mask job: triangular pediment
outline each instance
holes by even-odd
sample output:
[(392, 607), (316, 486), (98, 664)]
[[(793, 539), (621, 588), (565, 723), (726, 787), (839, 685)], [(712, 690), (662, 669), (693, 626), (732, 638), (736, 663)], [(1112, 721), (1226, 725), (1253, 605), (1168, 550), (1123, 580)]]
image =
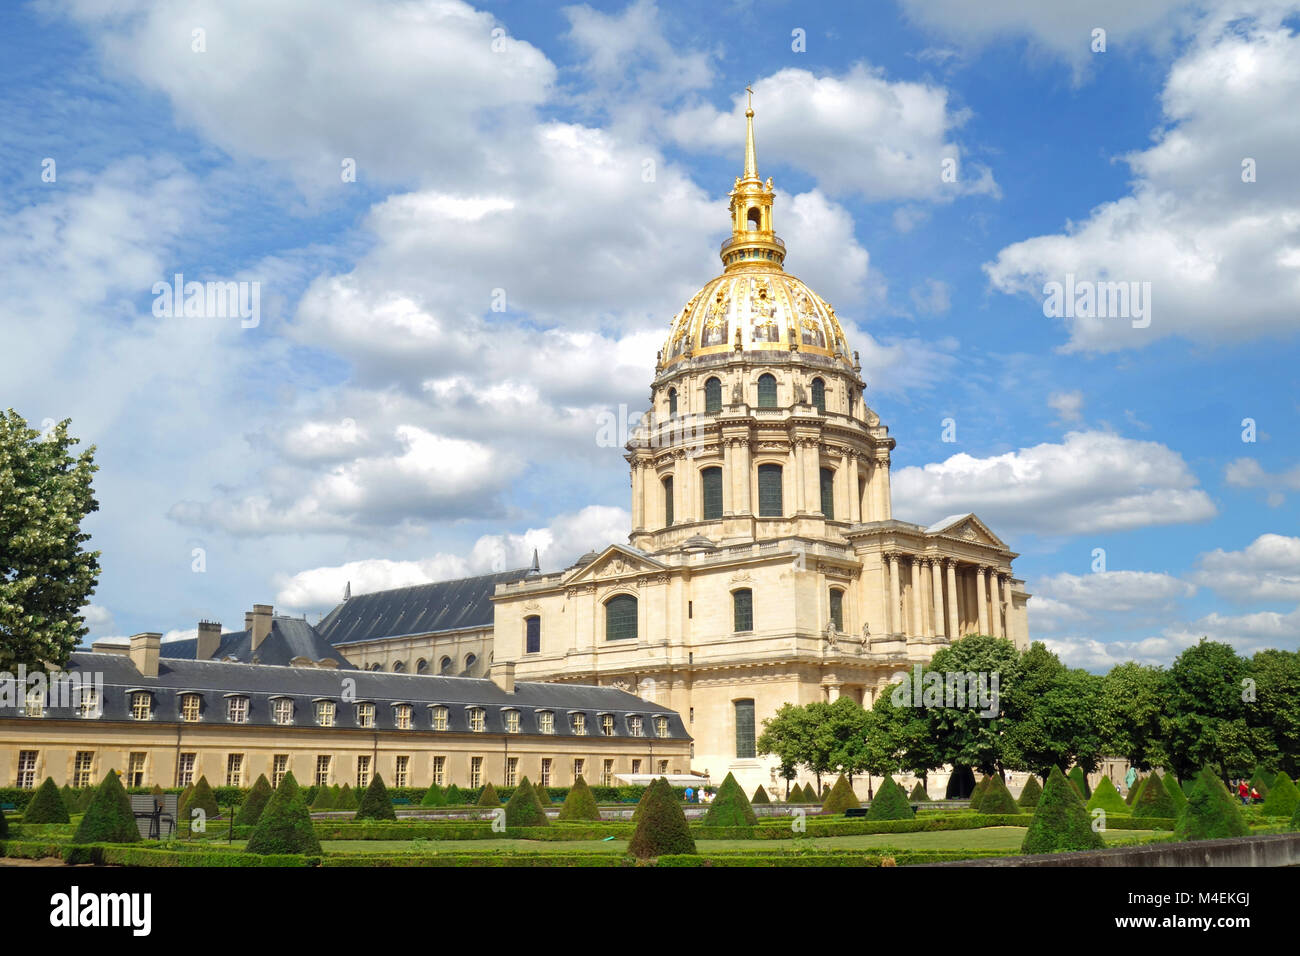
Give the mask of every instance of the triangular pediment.
[(666, 570), (668, 566), (634, 549), (621, 545), (615, 544), (609, 546), (594, 559), (581, 568), (576, 568), (565, 580), (565, 584), (597, 581)]
[(977, 544), (1007, 550), (1007, 545), (996, 535), (973, 513), (948, 517), (926, 529), (927, 536), (941, 536), (965, 540)]

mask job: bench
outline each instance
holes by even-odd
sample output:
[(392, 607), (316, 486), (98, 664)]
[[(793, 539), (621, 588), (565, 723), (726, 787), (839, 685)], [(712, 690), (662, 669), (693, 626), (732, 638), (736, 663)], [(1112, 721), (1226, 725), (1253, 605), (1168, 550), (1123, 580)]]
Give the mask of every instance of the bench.
[(409, 805), (412, 801), (408, 798), (396, 798), (392, 800), (392, 804), (395, 806)]
[(0, 812), (16, 811), (18, 809), (14, 803), (0, 803)]
[(845, 817), (866, 817), (868, 811), (868, 807), (849, 807), (844, 812)]

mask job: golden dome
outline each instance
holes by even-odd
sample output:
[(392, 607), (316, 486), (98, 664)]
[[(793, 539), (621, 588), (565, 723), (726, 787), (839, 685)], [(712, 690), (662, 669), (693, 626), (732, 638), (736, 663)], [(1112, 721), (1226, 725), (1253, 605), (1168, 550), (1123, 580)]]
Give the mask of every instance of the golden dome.
[(761, 350), (803, 352), (839, 358), (848, 364), (850, 352), (834, 310), (800, 280), (784, 272), (785, 245), (772, 230), (773, 185), (770, 177), (765, 183), (758, 174), (753, 132), (753, 104), (746, 111), (747, 126), (744, 175), (736, 180), (729, 198), (733, 235), (721, 245), (720, 255), (726, 270), (703, 287), (674, 318), (660, 361), (662, 368), (689, 357), (739, 350)]

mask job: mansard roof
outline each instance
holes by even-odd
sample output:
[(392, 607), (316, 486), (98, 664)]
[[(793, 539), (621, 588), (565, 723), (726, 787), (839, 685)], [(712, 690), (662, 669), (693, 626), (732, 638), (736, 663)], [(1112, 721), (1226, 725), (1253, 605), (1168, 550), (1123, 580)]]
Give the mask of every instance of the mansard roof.
[(493, 607), (491, 599), (497, 584), (518, 581), (528, 574), (527, 568), (356, 595), (336, 606), (315, 628), (332, 645), (345, 645), (365, 641), (477, 627), (490, 627), (493, 623)]
[[(306, 659), (314, 662), (335, 661), (340, 669), (356, 669), (319, 631), (303, 619), (277, 616), (272, 619), (271, 631), (259, 646), (256, 653), (256, 663), (271, 665), (288, 665), (296, 659)], [(252, 663), (254, 656), (251, 649), (251, 631), (224, 632), (212, 660), (232, 658), (239, 662)], [(197, 638), (161, 642), (160, 655), (165, 658), (195, 660), (197, 652)]]

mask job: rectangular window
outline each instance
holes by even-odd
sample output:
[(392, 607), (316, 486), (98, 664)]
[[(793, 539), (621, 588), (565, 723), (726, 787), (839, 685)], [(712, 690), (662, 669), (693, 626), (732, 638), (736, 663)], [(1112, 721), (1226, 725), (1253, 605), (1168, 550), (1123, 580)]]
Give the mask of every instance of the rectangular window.
[(197, 758), (197, 753), (187, 752), (179, 754), (177, 774), (177, 784), (185, 788), (195, 783), (195, 770)]
[(482, 784), (482, 774), (483, 758), (477, 756), (471, 758), (470, 765), (470, 787), (480, 787)]
[(273, 788), (278, 788), (281, 783), (288, 772), (289, 758), (287, 754), (275, 754), (273, 758), (272, 776), (271, 783)]
[(575, 783), (579, 777), (583, 777), (585, 770), (585, 760), (582, 758), (575, 758), (573, 762), (573, 775)]
[(783, 505), (782, 466), (774, 464), (763, 464), (758, 467), (759, 515), (766, 517), (781, 517), (784, 513)]
[(32, 688), (26, 693), (24, 714), (28, 717), (33, 718), (40, 718), (44, 716), (45, 694), (38, 688)]
[(638, 715), (632, 715), (627, 718), (629, 731), (630, 736), (637, 737), (644, 736), (643, 725), (643, 718)]
[(669, 721), (667, 717), (655, 717), (656, 737), (665, 738), (669, 736)]
[(474, 732), (483, 732), (485, 729), (485, 711), (481, 708), (469, 708), (469, 720), (470, 730)]
[(226, 786), (243, 787), (243, 779), (244, 755), (241, 753), (232, 753), (228, 755), (226, 781)]
[(572, 715), (573, 725), (573, 733), (576, 735), (587, 735), (586, 722), (586, 715), (582, 713), (576, 713)]
[(669, 476), (662, 480), (664, 503), (665, 527), (672, 526), (675, 520), (674, 507), (674, 481), (673, 477)]
[(636, 639), (638, 635), (638, 608), (637, 599), (631, 595), (621, 594), (611, 598), (605, 603), (606, 623), (606, 640)]
[(539, 732), (543, 734), (554, 734), (555, 730), (554, 725), (554, 713), (549, 711), (544, 711), (538, 714), (538, 722)]
[(315, 707), (317, 724), (322, 727), (331, 727), (335, 726), (336, 707), (333, 701), (317, 701)]
[(402, 730), (408, 730), (412, 728), (412, 706), (408, 704), (400, 704), (395, 709), (395, 720), (397, 729)]
[(38, 751), (24, 750), (19, 752), (18, 769), (16, 785), (21, 789), (35, 789)]
[(631, 774), (640, 774), (642, 761), (639, 759), (633, 759), (631, 762)]
[(448, 722), (448, 708), (441, 706), (432, 708), (432, 728), (436, 731), (446, 731)]
[(409, 755), (399, 755), (395, 757), (394, 786), (403, 788), (408, 786)]
[(843, 591), (836, 589), (829, 591), (829, 603), (830, 619), (833, 623), (837, 631), (843, 631)]
[(520, 730), (520, 715), (518, 711), (512, 710), (504, 711), (504, 716), (505, 728), (508, 733), (518, 733)]
[(152, 695), (146, 692), (137, 692), (132, 694), (131, 705), (131, 711), (132, 719), (139, 720), (147, 720), (151, 719), (152, 713)]
[(184, 722), (198, 722), (200, 719), (201, 707), (201, 697), (197, 694), (188, 694), (182, 696), (181, 709), (181, 720)]
[(541, 763), (540, 782), (543, 787), (549, 787), (551, 784), (552, 762), (552, 758), (542, 758)]
[(755, 702), (751, 699), (736, 701), (734, 705), (735, 723), (736, 758), (752, 758), (756, 757), (755, 746)]
[(84, 718), (94, 719), (101, 716), (100, 708), (99, 695), (96, 689), (82, 686), (80, 690), (79, 704), (79, 715)]
[(748, 589), (742, 589), (733, 592), (733, 620), (734, 630), (738, 632), (753, 630), (752, 590)]
[(318, 755), (316, 759), (315, 778), (315, 783), (318, 787), (329, 785), (332, 759), (330, 755)]
[(273, 710), (273, 718), (275, 723), (279, 725), (293, 725), (294, 708), (292, 699), (280, 698), (274, 701)]
[(614, 736), (614, 719), (613, 715), (606, 714), (601, 716), (601, 731), (603, 736)]
[(357, 778), (356, 785), (359, 790), (368, 787), (370, 782), (371, 764), (371, 757), (368, 755), (359, 755), (357, 759)]
[(508, 757), (506, 764), (506, 778), (505, 785), (510, 787), (517, 786), (518, 758), (514, 757)]
[(722, 468), (712, 467), (701, 470), (702, 498), (702, 514), (704, 520), (715, 520), (723, 517), (723, 491)]
[(86, 788), (92, 785), (93, 752), (87, 751), (79, 751), (75, 753), (74, 763), (73, 788)]
[(147, 755), (142, 752), (133, 752), (129, 754), (126, 787), (142, 787), (146, 785), (145, 777), (146, 759)]
[(526, 640), (525, 653), (540, 653), (540, 617), (532, 616), (525, 619), (526, 631)]
[(658, 775), (667, 775), (669, 763), (668, 760), (660, 760), (658, 764)]
[(227, 716), (228, 722), (235, 723), (246, 723), (248, 718), (248, 698), (244, 697), (231, 697), (227, 699)]
[(614, 759), (604, 759), (601, 779), (602, 786), (614, 786)]
[(359, 727), (368, 729), (374, 727), (375, 704), (368, 702), (357, 703), (357, 723)]
[(820, 472), (820, 486), (821, 510), (825, 518), (834, 519), (834, 469), (822, 468)]
[(439, 755), (433, 757), (432, 776), (432, 782), (436, 785), (441, 786), (445, 786), (446, 757)]

